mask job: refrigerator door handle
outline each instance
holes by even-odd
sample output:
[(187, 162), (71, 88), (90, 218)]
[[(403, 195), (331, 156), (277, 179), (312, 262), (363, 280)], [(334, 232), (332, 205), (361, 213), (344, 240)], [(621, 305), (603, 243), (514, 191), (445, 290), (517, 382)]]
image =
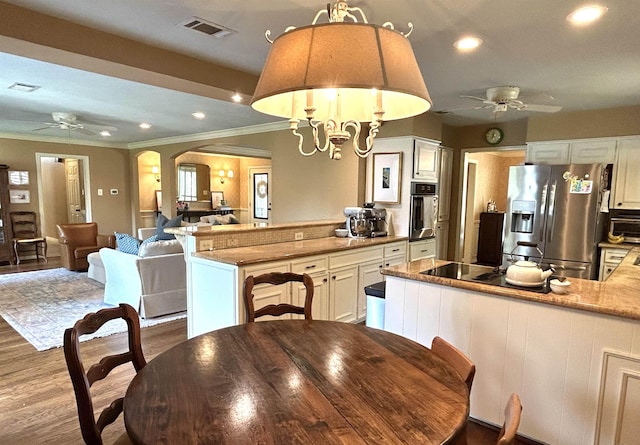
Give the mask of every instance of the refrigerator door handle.
[(547, 201), (548, 195), (549, 183), (547, 180), (542, 187), (540, 202), (539, 215), (543, 215), (541, 219), (542, 223), (539, 227), (539, 231), (541, 232), (537, 238), (540, 240), (540, 244), (544, 245), (544, 241), (546, 234), (546, 229), (547, 225), (546, 224)]
[(584, 271), (588, 268), (585, 266), (568, 266), (555, 264), (551, 263), (549, 266), (554, 270), (571, 270), (580, 271)]
[(547, 234), (547, 241), (548, 243), (552, 242), (552, 235), (554, 230), (555, 220), (555, 214), (556, 190), (557, 184), (555, 180), (551, 186), (551, 190), (549, 194), (549, 206), (548, 217), (550, 221), (550, 225), (548, 225)]

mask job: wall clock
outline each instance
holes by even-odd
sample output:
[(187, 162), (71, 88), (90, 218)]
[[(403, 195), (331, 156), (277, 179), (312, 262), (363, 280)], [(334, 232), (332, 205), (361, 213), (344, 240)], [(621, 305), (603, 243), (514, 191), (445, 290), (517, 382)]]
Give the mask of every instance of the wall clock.
[(485, 137), (486, 141), (490, 144), (492, 145), (496, 145), (500, 143), (503, 139), (504, 135), (503, 131), (499, 128), (491, 128), (486, 132)]

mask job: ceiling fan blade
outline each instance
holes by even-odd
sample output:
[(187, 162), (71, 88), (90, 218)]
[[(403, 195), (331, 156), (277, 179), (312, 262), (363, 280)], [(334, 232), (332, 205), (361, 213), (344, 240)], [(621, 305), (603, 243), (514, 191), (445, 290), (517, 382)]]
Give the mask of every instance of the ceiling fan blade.
[(520, 110), (536, 112), (541, 112), (554, 113), (559, 111), (563, 108), (560, 106), (544, 105), (528, 104), (524, 104), (524, 107)]
[[(478, 100), (487, 103), (487, 98), (483, 98), (475, 96), (466, 95), (462, 95), (459, 97), (463, 98), (467, 98), (469, 99)], [(493, 102), (488, 102), (491, 103)]]
[(55, 124), (44, 124), (48, 126), (37, 128), (30, 131), (39, 131), (55, 128), (58, 126)]
[(489, 108), (493, 105), (486, 105), (488, 106), (483, 106), (469, 107), (454, 109), (442, 110), (436, 113), (444, 114), (458, 111), (473, 110), (479, 110)]

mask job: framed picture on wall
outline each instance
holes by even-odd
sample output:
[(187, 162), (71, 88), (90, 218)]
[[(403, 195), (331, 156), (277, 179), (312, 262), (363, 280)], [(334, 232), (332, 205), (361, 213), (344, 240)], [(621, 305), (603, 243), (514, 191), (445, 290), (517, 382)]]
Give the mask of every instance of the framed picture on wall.
[(9, 171), (8, 173), (9, 181), (9, 185), (29, 185), (29, 171)]
[(401, 200), (400, 191), (402, 168), (402, 152), (396, 153), (373, 153), (373, 201), (378, 203), (393, 204), (400, 204)]
[(215, 209), (220, 206), (222, 205), (222, 201), (224, 200), (224, 192), (220, 191), (212, 191), (211, 194), (211, 204), (213, 209)]
[(10, 203), (15, 204), (26, 204), (30, 203), (30, 191), (26, 190), (9, 190), (10, 199)]

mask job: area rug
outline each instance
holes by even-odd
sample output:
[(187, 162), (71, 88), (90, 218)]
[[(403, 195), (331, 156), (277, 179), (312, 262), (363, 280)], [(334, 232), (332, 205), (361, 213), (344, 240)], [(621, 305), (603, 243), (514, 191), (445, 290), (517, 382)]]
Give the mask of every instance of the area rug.
[[(46, 270), (0, 275), (0, 315), (21, 335), (39, 351), (62, 346), (64, 330), (89, 313), (110, 306), (103, 303), (104, 285), (87, 277), (87, 273), (74, 272), (61, 268)], [(127, 326), (123, 320), (115, 320), (106, 324), (94, 334), (81, 337), (81, 341), (127, 331)], [(141, 327), (146, 327), (186, 317), (186, 312), (152, 319), (141, 319)]]

